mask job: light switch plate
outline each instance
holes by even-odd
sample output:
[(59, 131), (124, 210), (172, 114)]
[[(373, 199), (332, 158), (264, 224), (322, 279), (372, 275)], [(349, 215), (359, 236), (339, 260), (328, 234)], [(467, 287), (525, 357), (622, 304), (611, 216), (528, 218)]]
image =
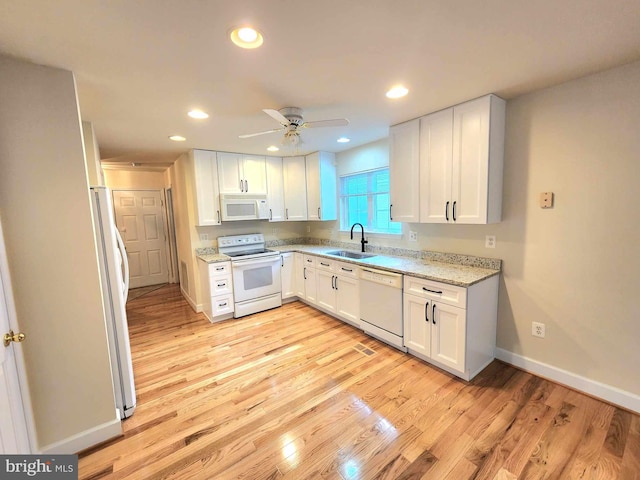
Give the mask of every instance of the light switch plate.
[(204, 234), (202, 233), (199, 235), (200, 241), (207, 241), (208, 239), (208, 234)]
[(542, 192), (540, 195), (540, 207), (543, 208), (552, 208), (553, 206), (553, 202), (554, 196), (553, 192)]
[(409, 234), (409, 241), (417, 242), (418, 238), (418, 233), (414, 231), (410, 231)]

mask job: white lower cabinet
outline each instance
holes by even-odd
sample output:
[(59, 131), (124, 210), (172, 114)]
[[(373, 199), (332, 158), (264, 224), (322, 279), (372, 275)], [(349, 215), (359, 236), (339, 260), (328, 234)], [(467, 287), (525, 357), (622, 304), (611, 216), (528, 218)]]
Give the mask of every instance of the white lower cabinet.
[(281, 292), (282, 300), (288, 299), (296, 296), (295, 286), (294, 263), (294, 254), (291, 252), (281, 253)]
[(337, 262), (336, 267), (336, 278), (335, 282), (336, 292), (336, 314), (342, 319), (358, 327), (360, 326), (360, 307), (359, 268), (351, 264), (341, 262)]
[(302, 268), (302, 280), (304, 287), (304, 299), (309, 303), (315, 305), (317, 302), (317, 280), (315, 264), (316, 256), (306, 255), (303, 255)]
[(417, 356), (466, 380), (473, 378), (494, 359), (497, 316), (498, 276), (491, 277), (467, 288), (459, 287), (405, 275), (404, 286), (404, 342), (410, 353)]
[(208, 263), (202, 260), (198, 261), (201, 287), (203, 294), (203, 312), (207, 318), (211, 323), (233, 317), (234, 309), (233, 286), (231, 268), (231, 262)]

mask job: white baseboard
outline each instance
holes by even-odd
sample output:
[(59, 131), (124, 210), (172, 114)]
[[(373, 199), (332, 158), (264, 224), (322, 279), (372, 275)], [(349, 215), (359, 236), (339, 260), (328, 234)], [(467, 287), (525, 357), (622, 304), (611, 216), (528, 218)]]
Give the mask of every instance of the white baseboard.
[(637, 413), (640, 413), (640, 396), (606, 384), (601, 383), (565, 370), (508, 351), (500, 348), (496, 348), (496, 358), (521, 369), (539, 376), (580, 391)]
[(122, 425), (119, 417), (113, 420), (83, 432), (77, 434), (58, 442), (42, 447), (39, 452), (41, 454), (74, 454), (121, 435), (122, 433)]
[(199, 313), (203, 311), (202, 305), (199, 305), (195, 303), (195, 302), (181, 286), (181, 292), (186, 301), (187, 301), (193, 310), (197, 313)]

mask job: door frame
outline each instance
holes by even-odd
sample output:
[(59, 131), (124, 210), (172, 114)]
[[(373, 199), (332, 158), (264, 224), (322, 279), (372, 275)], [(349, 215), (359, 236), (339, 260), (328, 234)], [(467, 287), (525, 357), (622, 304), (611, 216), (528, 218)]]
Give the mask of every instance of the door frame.
[[(170, 227), (169, 220), (168, 205), (166, 192), (168, 187), (162, 188), (110, 188), (114, 213), (114, 221), (116, 221), (115, 203), (114, 192), (119, 191), (127, 192), (138, 191), (149, 191), (160, 192), (163, 229), (165, 249), (165, 259), (168, 271), (168, 283), (177, 283), (177, 257), (175, 260), (176, 264), (174, 267), (174, 260), (172, 257), (172, 248), (170, 238), (170, 231), (175, 235), (175, 222)], [(171, 218), (173, 221), (173, 216)]]
[[(10, 380), (13, 384), (18, 386), (18, 391), (11, 392), (16, 395), (10, 399), (14, 422), (17, 435), (16, 443), (20, 451), (15, 453), (26, 454), (37, 452), (35, 423), (27, 381), (27, 375), (22, 348), (14, 348), (13, 351), (16, 367), (15, 373)], [(16, 312), (12, 286), (10, 276), (5, 242), (0, 217), (0, 295), (4, 297), (9, 328), (15, 332), (20, 331)]]
[(169, 254), (171, 258), (169, 265), (169, 283), (179, 283), (178, 255), (177, 254), (177, 239), (175, 225), (175, 220), (173, 204), (173, 186), (169, 186), (164, 189), (165, 198), (166, 222), (166, 227), (168, 232), (169, 244)]

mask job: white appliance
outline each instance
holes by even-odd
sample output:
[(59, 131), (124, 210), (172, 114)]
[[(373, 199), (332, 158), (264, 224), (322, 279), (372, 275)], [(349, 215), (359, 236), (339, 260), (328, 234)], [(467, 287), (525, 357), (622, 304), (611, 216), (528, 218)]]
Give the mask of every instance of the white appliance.
[(95, 225), (95, 232), (98, 250), (105, 319), (106, 324), (116, 405), (121, 419), (127, 418), (133, 414), (136, 406), (136, 398), (125, 303), (128, 295), (129, 279), (128, 265), (124, 243), (115, 225), (110, 191), (105, 187), (91, 187), (91, 200)]
[(266, 249), (263, 234), (247, 234), (234, 236), (218, 237), (218, 251), (231, 257), (234, 299), (234, 317), (237, 318), (269, 309), (278, 307), (282, 305), (281, 292), (281, 275), (280, 252)]
[(361, 328), (367, 333), (403, 351), (407, 351), (403, 339), (402, 274), (366, 268), (362, 268), (360, 275), (360, 306)]
[(267, 196), (263, 194), (221, 194), (220, 199), (223, 221), (253, 220), (260, 219), (268, 219), (269, 209), (268, 210)]

